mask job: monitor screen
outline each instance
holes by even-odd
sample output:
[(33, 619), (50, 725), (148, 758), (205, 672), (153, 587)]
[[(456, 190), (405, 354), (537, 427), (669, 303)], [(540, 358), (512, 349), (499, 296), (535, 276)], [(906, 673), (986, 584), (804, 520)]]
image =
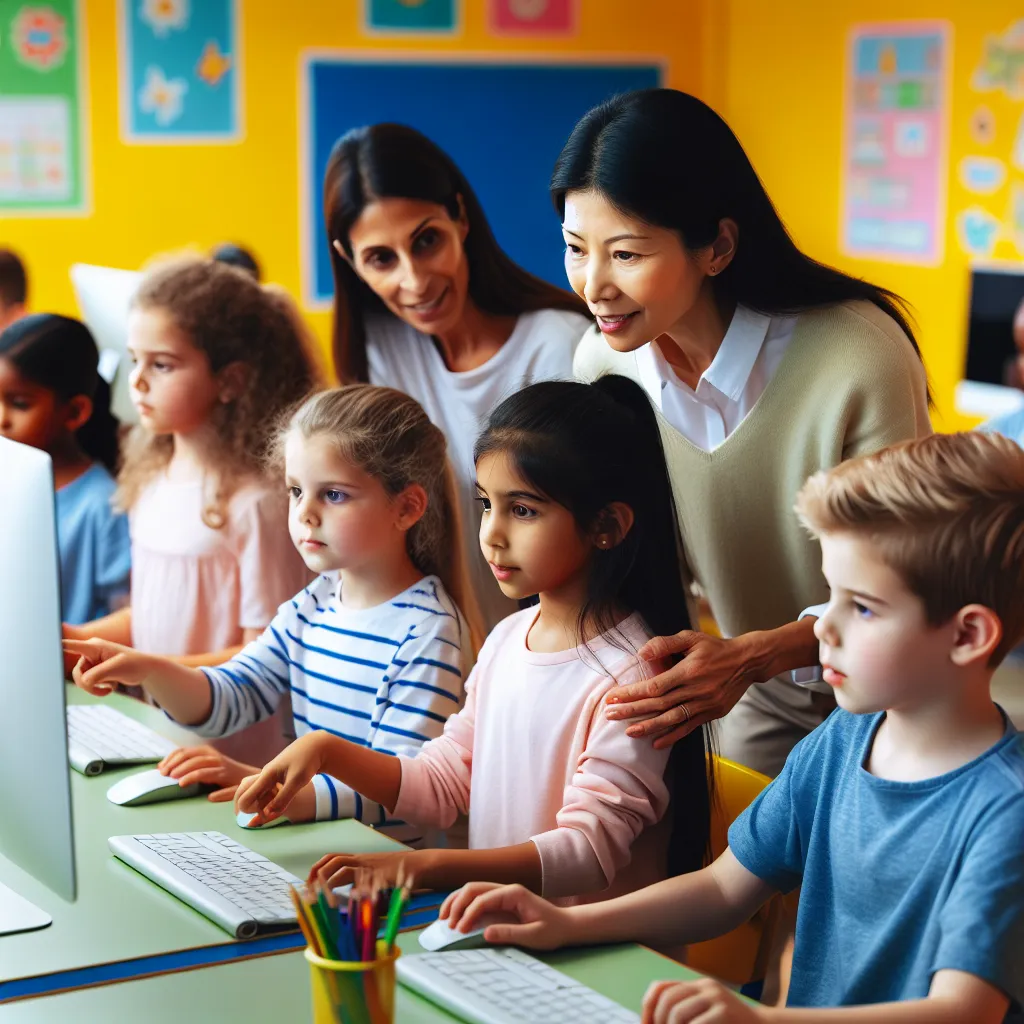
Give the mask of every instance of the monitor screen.
[[(963, 381), (957, 390), (957, 407), (962, 412), (975, 415), (992, 416), (1011, 411), (1024, 403), (1024, 383), (1020, 376), (1014, 333), (1015, 314), (1024, 300), (1024, 265), (1004, 268), (975, 267), (972, 271), (969, 310), (967, 348)], [(1024, 313), (1018, 331), (1024, 333)]]

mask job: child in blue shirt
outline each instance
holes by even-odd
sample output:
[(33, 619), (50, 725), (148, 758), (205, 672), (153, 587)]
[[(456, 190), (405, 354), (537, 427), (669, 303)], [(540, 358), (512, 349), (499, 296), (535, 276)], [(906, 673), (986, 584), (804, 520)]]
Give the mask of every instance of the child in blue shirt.
[(483, 913), (508, 912), (518, 923), (488, 927), (487, 940), (544, 949), (569, 944), (635, 940), (654, 945), (697, 942), (723, 934), (749, 918), (773, 893), (801, 887), (788, 1006), (781, 1008), (752, 1006), (713, 980), (654, 983), (645, 997), (644, 1021), (730, 1024), (828, 1022), (904, 1024), (989, 1024), (1020, 1019), (1024, 990), (1024, 740), (989, 695), (992, 673), (1024, 631), (1024, 451), (1003, 436), (974, 433), (922, 437), (811, 477), (797, 500), (800, 518), (819, 539), (832, 599), (815, 626), (824, 678), (834, 689), (839, 709), (796, 747), (779, 776), (731, 826), (728, 848), (711, 866), (605, 903), (559, 909), (520, 888), (473, 884), (450, 896), (440, 914), (462, 930), (472, 929)]
[(0, 334), (0, 435), (48, 452), (52, 460), (56, 493), (56, 509), (61, 575), (63, 620), (76, 625), (108, 614), (127, 601), (130, 571), (130, 542), (126, 516), (115, 512), (110, 504), (116, 486), (112, 476), (118, 460), (118, 423), (109, 410), (110, 396), (108, 385), (98, 374), (98, 350), (90, 332), (80, 321), (52, 314), (35, 314), (20, 318)]

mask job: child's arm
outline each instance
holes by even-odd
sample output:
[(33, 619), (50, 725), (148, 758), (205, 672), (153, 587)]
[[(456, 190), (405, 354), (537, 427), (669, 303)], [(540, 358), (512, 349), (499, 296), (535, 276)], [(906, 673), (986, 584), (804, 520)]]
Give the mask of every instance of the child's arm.
[(564, 945), (609, 943), (630, 941), (659, 946), (687, 944), (717, 937), (744, 923), (776, 890), (746, 869), (728, 849), (710, 866), (701, 870), (674, 877), (616, 899), (568, 908), (559, 908), (521, 886), (497, 887), (474, 882), (447, 899), (440, 913), (452, 925), (468, 932), (484, 914), (499, 913), (515, 917), (521, 923), (491, 926), (485, 935), (489, 942), (520, 945), (528, 948), (551, 949)]
[(64, 640), (64, 653), (77, 656), (79, 660), (73, 671), (74, 682), (81, 688), (97, 696), (107, 696), (117, 684), (140, 685), (154, 701), (179, 723), (186, 726), (198, 725), (209, 718), (212, 706), (211, 685), (201, 670), (179, 665), (165, 658), (145, 654), (124, 646), (99, 639), (79, 640)]
[(131, 606), (120, 609), (107, 616), (78, 626), (63, 624), (63, 638), (69, 640), (85, 640), (95, 638), (126, 646), (131, 646)]
[(954, 970), (940, 970), (934, 975), (928, 996), (924, 999), (837, 1008), (771, 1008), (748, 1004), (720, 983), (708, 978), (693, 982), (656, 982), (647, 990), (643, 1007), (643, 1024), (666, 1020), (676, 1024), (698, 1021), (713, 1021), (717, 1024), (965, 1024), (1001, 1024), (1009, 1006), (1009, 998), (998, 989), (974, 975)]

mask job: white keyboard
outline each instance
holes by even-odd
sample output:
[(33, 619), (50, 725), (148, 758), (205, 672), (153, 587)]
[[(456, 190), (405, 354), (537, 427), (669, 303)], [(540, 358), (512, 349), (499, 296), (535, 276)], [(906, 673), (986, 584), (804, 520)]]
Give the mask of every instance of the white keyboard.
[(483, 949), (426, 953), (401, 957), (396, 964), (397, 975), (402, 984), (471, 1024), (511, 1024), (519, 1022), (564, 1024), (568, 1021), (594, 1021), (635, 1024), (641, 1017), (611, 1000), (516, 948), (499, 947)]
[(108, 843), (113, 854), (239, 939), (248, 938), (265, 931), (297, 928), (296, 914), (288, 893), (288, 884), (301, 885), (303, 880), (220, 832), (210, 831), (109, 837)]
[(98, 775), (105, 767), (158, 762), (178, 746), (146, 726), (112, 708), (100, 705), (71, 705), (67, 707), (68, 749), (69, 762), (73, 768), (85, 775)]

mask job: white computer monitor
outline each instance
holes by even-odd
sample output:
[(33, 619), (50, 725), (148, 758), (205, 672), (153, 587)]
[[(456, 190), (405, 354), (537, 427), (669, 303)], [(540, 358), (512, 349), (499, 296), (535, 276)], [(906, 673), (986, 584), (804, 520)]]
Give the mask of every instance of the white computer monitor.
[[(0, 705), (3, 709), (0, 729), (0, 853), (69, 902), (77, 897), (66, 725), (65, 692), (61, 638), (60, 585), (52, 465), (47, 453), (0, 437), (0, 479), (4, 491), (0, 503)], [(4, 885), (0, 885), (0, 935), (49, 925), (50, 916)]]
[(131, 401), (129, 388), (130, 364), (127, 354), (127, 325), (129, 310), (141, 276), (140, 272), (85, 264), (75, 264), (70, 267), (70, 275), (82, 319), (93, 334), (101, 355), (100, 370), (111, 386), (113, 412), (122, 423), (138, 423), (138, 415)]
[(1024, 405), (1024, 381), (1015, 379), (1016, 349), (1013, 336), (1013, 323), (1016, 310), (1024, 299), (1024, 264), (1008, 263), (980, 264), (972, 268), (968, 324), (968, 339), (964, 376), (957, 386), (955, 396), (957, 410), (964, 414), (988, 418), (1012, 412)]

